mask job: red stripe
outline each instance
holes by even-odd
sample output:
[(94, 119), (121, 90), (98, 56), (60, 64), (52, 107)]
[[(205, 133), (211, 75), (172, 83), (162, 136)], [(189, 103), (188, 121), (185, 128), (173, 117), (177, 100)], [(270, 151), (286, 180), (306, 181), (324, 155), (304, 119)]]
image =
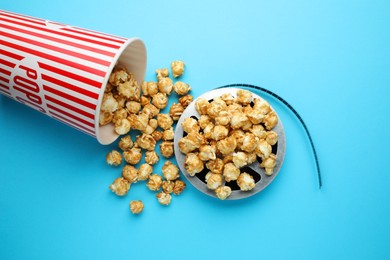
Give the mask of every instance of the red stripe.
[(5, 85), (1, 83), (0, 82), (0, 87), (5, 89), (9, 90), (9, 86)]
[(45, 85), (43, 85), (43, 89), (46, 91), (72, 101), (79, 104), (91, 109), (95, 109), (96, 107), (96, 105), (88, 102), (79, 98), (73, 96), (66, 93), (62, 92), (58, 90)]
[(55, 84), (71, 90), (84, 95), (90, 97), (97, 100), (99, 95), (96, 93), (94, 93), (83, 88), (81, 88), (72, 84), (65, 82), (55, 78), (43, 74), (41, 75), (42, 79)]
[(3, 56), (7, 56), (13, 59), (20, 60), (22, 60), (24, 57), (20, 55), (6, 51), (2, 49), (0, 49), (0, 54), (5, 55)]
[(14, 68), (16, 64), (10, 62), (0, 58), (0, 64), (2, 64), (9, 67)]
[[(52, 102), (58, 105), (73, 111), (77, 113), (85, 116), (93, 120), (94, 118), (94, 114), (91, 114), (85, 111), (75, 107), (66, 103), (56, 99), (50, 96), (45, 95), (45, 97), (47, 100)], [(93, 123), (91, 123), (80, 118), (76, 117), (79, 121), (89, 125), (90, 123), (93, 127)], [(66, 113), (68, 112), (63, 111)], [(70, 113), (67, 114), (71, 115)], [(74, 116), (73, 114), (72, 116)]]
[(76, 129), (88, 134), (94, 137), (95, 137), (94, 133), (95, 132), (90, 129), (83, 126), (64, 117), (52, 111), (49, 111), (52, 116), (56, 119), (67, 125), (73, 127), (71, 128), (76, 128)]
[(53, 41), (71, 46), (89, 51), (96, 53), (97, 53), (111, 57), (115, 57), (115, 53), (98, 49), (99, 48), (94, 48), (86, 45), (80, 44), (73, 42), (57, 38), (43, 34), (38, 33), (31, 31), (18, 28), (4, 24), (0, 24), (0, 28), (1, 27), (9, 29), (34, 36)]
[(11, 72), (2, 68), (0, 68), (0, 73), (2, 73), (8, 76), (12, 75), (11, 74)]
[(8, 83), (9, 83), (9, 79), (5, 78), (1, 76), (0, 77), (0, 81), (2, 81)]
[(96, 44), (107, 47), (115, 49), (118, 49), (122, 46), (119, 46), (90, 39), (91, 38), (86, 38), (71, 34), (66, 33), (59, 31), (47, 28), (46, 27), (36, 26), (20, 22), (18, 22), (3, 18), (0, 18), (0, 21), (5, 21), (11, 23), (16, 24), (30, 28), (55, 34), (59, 35), (64, 36), (75, 39), (80, 40), (91, 43)]
[(99, 82), (79, 75), (80, 74), (75, 74), (58, 68), (41, 62), (38, 62), (40, 68), (53, 72), (72, 79), (76, 80), (89, 85), (100, 89), (102, 85), (103, 84)]
[[(0, 11), (0, 15), (6, 16), (9, 17), (14, 18), (25, 21), (35, 23), (41, 25), (45, 25), (45, 22), (43, 20), (39, 20), (35, 18), (25, 19), (27, 18), (27, 16), (23, 16), (18, 14), (14, 15), (12, 15), (9, 13), (6, 14), (3, 10), (1, 13)], [(26, 17), (26, 18), (22, 18), (22, 17)]]
[(114, 39), (110, 37), (106, 37), (90, 33), (82, 31), (76, 30), (74, 28), (64, 27), (65, 28), (61, 28), (61, 30), (67, 31), (80, 34), (82, 35), (89, 36), (105, 40), (107, 40), (115, 42), (122, 44), (126, 41)]
[(96, 31), (83, 28), (72, 26), (72, 28), (83, 31), (92, 33), (101, 35), (111, 37), (109, 38), (113, 38), (121, 40), (124, 42), (128, 39), (126, 38), (115, 35), (108, 34), (100, 32), (98, 32)]
[(105, 66), (109, 66), (110, 62), (100, 59), (87, 55), (77, 52), (76, 52), (66, 49), (48, 44), (23, 37), (8, 33), (0, 31), (0, 35), (20, 41), (24, 43), (27, 43), (50, 50), (61, 53), (78, 58), (82, 59), (99, 64)]
[(102, 71), (74, 62), (64, 59), (48, 54), (28, 48), (15, 44), (1, 40), (0, 39), (0, 44), (25, 52), (26, 52), (39, 57), (57, 62), (77, 69), (83, 70), (90, 73), (103, 77), (104, 77), (106, 73)]
[(12, 98), (12, 96), (10, 92), (1, 88), (0, 89), (0, 93), (6, 94), (8, 96)]

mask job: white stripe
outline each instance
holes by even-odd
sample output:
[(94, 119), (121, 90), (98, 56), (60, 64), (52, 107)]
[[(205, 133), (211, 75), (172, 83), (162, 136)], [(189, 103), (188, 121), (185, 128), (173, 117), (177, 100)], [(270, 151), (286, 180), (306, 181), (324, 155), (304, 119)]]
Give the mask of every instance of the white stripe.
[[(93, 134), (84, 129), (81, 128), (77, 126), (73, 123), (72, 122), (75, 122), (73, 119), (69, 119), (73, 121), (71, 122), (66, 121), (65, 120), (60, 118), (59, 119), (55, 118), (58, 116), (51, 114), (51, 111), (49, 111), (48, 115), (52, 118), (63, 124), (65, 124), (71, 127), (77, 129), (75, 130), (83, 131), (83, 133), (87, 133), (91, 135), (93, 135)], [(53, 113), (57, 114), (63, 117), (67, 118), (69, 118), (56, 111), (53, 111)], [(89, 129), (91, 129), (94, 133), (94, 130), (87, 126), (84, 126)]]
[[(97, 100), (79, 93), (68, 89), (56, 84), (50, 82), (44, 81), (44, 84), (50, 87), (62, 92), (80, 99), (84, 100), (89, 103), (94, 104), (98, 101)], [(58, 77), (59, 77), (59, 75), (55, 76)], [(93, 111), (92, 115), (94, 113)], [(54, 95), (53, 93), (52, 95)]]
[[(9, 62), (16, 64), (19, 62), (18, 60), (2, 54), (0, 54), (0, 59), (2, 59)], [(7, 50), (7, 48), (9, 52), (14, 53), (15, 53), (15, 52), (7, 47), (4, 46), (2, 46), (0, 47), (4, 50)], [(1, 63), (1, 65), (8, 69), (12, 70), (12, 68), (5, 65)]]
[[(124, 43), (120, 43), (109, 40), (101, 39), (96, 37), (84, 35), (81, 35), (81, 34), (68, 31), (60, 30), (55, 30), (52, 28), (48, 27), (45, 25), (41, 25), (34, 23), (6, 16), (3, 16), (4, 19), (6, 19), (34, 26), (38, 27), (45, 28), (64, 33), (68, 35), (71, 35), (88, 39), (100, 42), (118, 46), (120, 46)], [(29, 30), (33, 30), (33, 28), (22, 26), (24, 27), (19, 27), (21, 28)], [(63, 36), (67, 38), (66, 39), (70, 40), (74, 40), (76, 39), (67, 36)], [(49, 33), (45, 31), (39, 31), (46, 34), (47, 33)], [(95, 46), (99, 47), (102, 45), (95, 44)], [(1, 21), (1, 23), (9, 23), (5, 21)], [(74, 29), (74, 28), (70, 26), (69, 28)], [(84, 41), (80, 40), (82, 41), (80, 42), (86, 42)], [(127, 41), (125, 40), (124, 40), (122, 41)], [(90, 43), (89, 43), (87, 44), (92, 44)], [(1, 12), (0, 15), (1, 17)]]
[[(79, 104), (73, 101), (66, 98), (62, 97), (50, 92), (43, 90), (44, 95), (46, 95), (54, 98), (58, 100), (68, 104), (79, 109), (84, 111), (92, 115), (96, 114), (95, 113), (95, 110), (92, 109)], [(77, 113), (78, 114), (77, 112), (73, 112), (73, 113)]]
[(113, 57), (108, 56), (90, 51), (75, 47), (65, 44), (60, 43), (50, 40), (45, 39), (35, 36), (5, 28), (1, 28), (2, 31), (5, 32), (26, 38), (40, 42), (46, 43), (54, 46), (83, 54), (96, 58), (97, 58), (110, 62), (112, 61)]
[[(82, 76), (98, 82), (103, 82), (104, 78), (99, 76), (82, 70), (76, 69), (74, 67), (70, 67), (61, 63), (56, 62), (51, 60), (40, 57), (36, 57), (37, 60), (54, 67), (59, 68), (78, 75), (82, 75)], [(24, 57), (27, 57), (36, 56), (31, 54), (11, 48), (7, 46), (1, 46), (3, 49), (9, 52), (17, 54)], [(85, 84), (78, 81), (73, 81), (76, 82), (78, 85)], [(96, 88), (90, 86), (91, 88), (96, 90)], [(18, 63), (17, 59), (14, 63)], [(56, 54), (55, 56), (61, 56)], [(69, 78), (65, 77), (63, 78), (67, 79)], [(11, 58), (7, 58), (6, 61), (7, 59), (9, 60)]]
[[(78, 117), (79, 118), (84, 119), (84, 120), (93, 124), (95, 123), (93, 119), (88, 118), (72, 110), (70, 110), (57, 104), (50, 101), (46, 100), (46, 103), (58, 108), (59, 109), (63, 111), (68, 112), (68, 113)], [(77, 122), (82, 125), (86, 127), (90, 128), (90, 126), (86, 125), (82, 122), (75, 120), (77, 119), (72, 119), (70, 116), (69, 119), (75, 121), (73, 122)], [(67, 116), (57, 111), (53, 111), (65, 117), (67, 117)], [(49, 106), (48, 109), (50, 109)], [(56, 96), (55, 98), (57, 99)], [(67, 102), (69, 101), (64, 101)]]

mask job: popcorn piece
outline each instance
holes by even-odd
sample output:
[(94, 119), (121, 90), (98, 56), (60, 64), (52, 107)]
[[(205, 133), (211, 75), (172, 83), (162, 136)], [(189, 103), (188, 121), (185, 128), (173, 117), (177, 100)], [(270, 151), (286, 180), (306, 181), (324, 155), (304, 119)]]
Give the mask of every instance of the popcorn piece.
[(125, 105), (128, 112), (129, 113), (137, 114), (141, 109), (141, 104), (139, 102), (135, 101), (130, 101), (126, 102), (126, 105)]
[(218, 158), (214, 159), (216, 160), (209, 160), (206, 164), (206, 168), (210, 170), (212, 173), (221, 174), (222, 174), (224, 166), (224, 163), (222, 159)]
[(267, 137), (267, 133), (262, 125), (254, 125), (248, 130), (252, 133), (257, 137), (260, 139), (265, 139)]
[(277, 133), (273, 131), (270, 131), (266, 133), (266, 139), (267, 143), (268, 143), (272, 146), (276, 144), (278, 140), (278, 135)]
[(147, 180), (151, 174), (153, 170), (152, 166), (146, 163), (145, 163), (141, 165), (140, 166), (138, 170), (138, 180)]
[(117, 67), (115, 67), (110, 75), (109, 79), (109, 83), (114, 86), (118, 86), (121, 83), (128, 81), (131, 77), (133, 75), (129, 75), (126, 71), (125, 68)]
[(195, 102), (195, 107), (198, 112), (202, 115), (206, 115), (207, 113), (208, 107), (210, 104), (207, 99), (203, 98), (198, 98)]
[(101, 111), (106, 112), (111, 112), (111, 113), (117, 110), (119, 106), (117, 100), (114, 98), (112, 93), (104, 93), (101, 105)]
[(179, 119), (182, 114), (184, 110), (184, 107), (179, 103), (174, 103), (171, 107), (169, 111), (170, 116), (172, 117), (174, 121), (180, 120)]
[(236, 140), (237, 144), (237, 148), (240, 149), (243, 143), (243, 142), (245, 135), (244, 131), (240, 130), (242, 129), (239, 129), (231, 131), (229, 135), (234, 137)]
[(253, 110), (257, 110), (264, 115), (265, 115), (272, 111), (271, 110), (269, 103), (266, 100), (262, 99), (254, 98), (253, 102), (254, 102)]
[(116, 122), (115, 125), (114, 129), (117, 134), (122, 135), (127, 134), (130, 130), (131, 125), (129, 120), (125, 118), (123, 118)]
[(112, 121), (115, 125), (116, 122), (122, 120), (120, 119), (124, 119), (127, 118), (128, 114), (127, 115), (127, 110), (122, 108), (123, 109), (119, 109), (114, 112)]
[(162, 184), (162, 188), (165, 193), (172, 193), (174, 189), (175, 183), (174, 181), (163, 181)]
[(197, 147), (195, 148), (199, 148), (201, 145), (206, 143), (206, 140), (203, 135), (195, 131), (191, 131), (185, 138), (186, 138), (194, 142), (194, 145)]
[(236, 97), (237, 102), (238, 102), (244, 105), (248, 105), (252, 100), (253, 96), (252, 92), (251, 92), (247, 90), (238, 90), (237, 93), (237, 99)]
[(226, 93), (226, 94), (221, 95), (221, 99), (227, 104), (225, 105), (230, 105), (234, 103), (235, 103), (236, 100), (235, 99), (230, 93)]
[(261, 139), (258, 144), (255, 151), (257, 155), (263, 159), (268, 158), (270, 155), (272, 151), (272, 148), (270, 144), (263, 139)]
[(171, 128), (173, 123), (173, 119), (171, 118), (169, 114), (158, 114), (157, 116), (157, 120), (158, 124), (162, 129), (166, 130)]
[(171, 201), (171, 195), (167, 193), (163, 192), (159, 192), (161, 193), (156, 194), (156, 198), (157, 198), (159, 203), (163, 205), (169, 205)]
[(178, 167), (174, 164), (173, 165), (170, 161), (166, 161), (163, 166), (162, 168), (162, 172), (165, 179), (169, 181), (171, 181), (175, 180), (179, 178), (179, 171)]
[(106, 87), (104, 92), (107, 93), (113, 92), (111, 91), (114, 89), (113, 85), (108, 82), (107, 81)]
[(168, 77), (169, 75), (169, 73), (168, 68), (161, 68), (163, 69), (158, 69), (155, 71), (157, 75), (157, 78), (164, 77)]
[(207, 115), (201, 115), (198, 121), (198, 125), (199, 125), (201, 129), (205, 129), (207, 125), (211, 123), (212, 125), (211, 118)]
[(217, 142), (217, 147), (219, 151), (222, 155), (226, 155), (230, 154), (234, 152), (237, 146), (237, 141), (235, 137), (236, 136), (230, 136), (226, 138)]
[(130, 165), (125, 165), (123, 169), (122, 170), (122, 177), (126, 179), (129, 183), (136, 183), (138, 180), (138, 171), (134, 166)]
[(253, 109), (249, 106), (247, 110), (245, 112), (246, 116), (248, 117), (252, 124), (260, 124), (263, 120), (265, 116), (258, 110)]
[(232, 113), (231, 122), (230, 120), (230, 125), (232, 129), (237, 129), (241, 128), (247, 124), (251, 122), (250, 121), (246, 115), (243, 112), (236, 110)]
[(140, 98), (140, 103), (141, 107), (145, 107), (146, 105), (150, 104), (150, 103), (152, 99), (152, 98), (148, 96), (142, 95)]
[(157, 82), (143, 82), (142, 87), (141, 85), (142, 94), (146, 96), (152, 96), (158, 93), (158, 86)]
[(270, 156), (268, 158), (264, 159), (260, 165), (261, 168), (262, 166), (265, 170), (265, 173), (268, 175), (272, 175), (273, 173), (273, 171), (276, 165), (276, 155), (274, 154), (270, 154)]
[(187, 137), (183, 137), (185, 138), (181, 138), (178, 143), (179, 149), (183, 154), (187, 154), (197, 149), (198, 147), (195, 142), (191, 140)]
[(245, 172), (241, 174), (240, 174), (238, 178), (237, 179), (237, 183), (240, 188), (241, 191), (247, 191), (251, 190), (255, 187), (255, 183), (253, 177), (247, 173)]
[(112, 122), (113, 116), (114, 115), (110, 112), (105, 112), (101, 111), (99, 117), (99, 122), (100, 126), (106, 125)]
[(216, 189), (215, 188), (215, 193), (218, 198), (222, 200), (224, 200), (231, 195), (232, 190), (231, 189), (229, 186), (221, 186)]
[(236, 167), (240, 168), (248, 164), (247, 163), (248, 158), (246, 154), (247, 153), (242, 152), (238, 152), (233, 154), (233, 162)]
[(166, 94), (164, 93), (160, 93), (160, 92), (156, 94), (152, 97), (152, 104), (156, 106), (157, 108), (162, 109), (166, 107), (168, 103), (168, 99)]
[(218, 125), (226, 126), (230, 123), (231, 117), (231, 113), (227, 111), (223, 110), (224, 111), (219, 112), (218, 116), (215, 119), (215, 124)]
[(214, 100), (208, 105), (207, 110), (207, 114), (213, 119), (217, 117), (221, 111), (226, 110), (227, 105), (226, 104), (222, 99), (217, 97), (218, 98), (214, 98)]
[(190, 117), (184, 119), (181, 125), (183, 129), (184, 132), (189, 133), (194, 131), (199, 133), (200, 127), (198, 124), (197, 120), (194, 119)]
[(209, 123), (203, 130), (204, 136), (207, 139), (211, 139), (213, 134), (214, 125), (213, 123)]
[(243, 108), (242, 105), (241, 105), (238, 103), (233, 103), (229, 105), (228, 105), (226, 109), (227, 112), (234, 113), (232, 112), (237, 111), (242, 112)]
[(228, 130), (225, 126), (221, 125), (216, 125), (213, 129), (213, 131), (211, 137), (214, 140), (218, 141), (227, 137), (229, 132)]
[(273, 111), (272, 111), (268, 113), (263, 120), (264, 125), (267, 130), (270, 130), (274, 128), (278, 122), (278, 118), (275, 112)]
[(235, 179), (236, 181), (240, 174), (240, 169), (237, 167), (232, 163), (228, 163), (224, 165), (223, 174), (224, 177), (227, 182), (234, 181)]
[(147, 151), (146, 154), (145, 158), (145, 162), (151, 165), (155, 165), (159, 160), (159, 158), (158, 154), (154, 151)]
[(136, 142), (140, 148), (150, 151), (153, 151), (155, 147), (156, 143), (156, 141), (153, 137), (152, 135), (144, 134), (140, 135), (142, 136), (137, 136)]
[(189, 174), (191, 176), (195, 176), (195, 174), (201, 172), (204, 168), (204, 164), (200, 159), (196, 153), (188, 153), (185, 158), (185, 168)]
[(223, 181), (222, 175), (210, 172), (208, 173), (207, 173), (205, 178), (207, 186), (209, 189), (214, 190), (222, 185), (222, 181)]
[(130, 164), (135, 165), (142, 159), (142, 152), (140, 148), (139, 148), (134, 147), (127, 151), (124, 151), (123, 154), (124, 157), (126, 162)]
[(160, 152), (162, 156), (166, 158), (170, 158), (173, 155), (174, 151), (174, 143), (170, 141), (163, 141), (160, 145)]
[(156, 141), (158, 141), (162, 139), (163, 135), (163, 133), (157, 130), (156, 130), (151, 134)]
[(116, 100), (117, 100), (118, 104), (118, 109), (126, 107), (125, 106), (125, 104), (127, 100), (127, 98), (123, 96), (118, 93), (117, 93), (113, 95)]
[(184, 110), (193, 100), (193, 96), (191, 95), (187, 95), (180, 97), (178, 101), (179, 101), (179, 103), (183, 106)]
[(174, 138), (174, 132), (173, 127), (172, 127), (168, 129), (163, 132), (163, 140), (166, 141), (172, 141)]
[(120, 83), (117, 88), (118, 92), (125, 97), (130, 100), (136, 100), (136, 101), (140, 100), (140, 92), (141, 92), (140, 88), (134, 78), (133, 80), (127, 81), (123, 83)]
[(199, 149), (199, 157), (202, 161), (215, 160), (216, 158), (216, 152), (215, 147), (208, 145), (201, 145)]
[(127, 180), (122, 177), (115, 179), (113, 183), (109, 186), (110, 190), (115, 193), (115, 194), (119, 196), (123, 196), (126, 195), (130, 188), (130, 184)]
[(183, 61), (176, 60), (178, 61), (174, 61), (171, 63), (171, 67), (172, 73), (174, 77), (175, 78), (180, 77), (184, 72), (184, 67), (185, 65)]
[(191, 89), (189, 85), (183, 82), (179, 81), (178, 81), (174, 84), (173, 88), (175, 92), (179, 95), (186, 95)]
[(250, 133), (245, 133), (242, 144), (240, 148), (242, 150), (249, 153), (254, 151), (258, 145), (259, 141), (259, 140), (254, 134)]
[(146, 113), (142, 113), (142, 112), (137, 115), (131, 114), (127, 117), (130, 122), (131, 127), (136, 130), (143, 131), (147, 128), (149, 121), (149, 117)]
[(160, 111), (161, 110), (157, 108), (157, 107), (152, 104), (148, 103), (148, 104), (144, 106), (143, 111), (143, 113), (147, 114), (150, 119), (153, 118), (158, 115)]
[(155, 191), (159, 190), (163, 182), (161, 176), (157, 174), (152, 174), (149, 178), (146, 185), (150, 190)]
[(140, 200), (134, 201), (134, 200), (130, 202), (130, 211), (134, 214), (139, 214), (143, 211), (144, 207), (144, 205), (142, 201)]
[(255, 162), (257, 158), (257, 156), (255, 152), (250, 152), (252, 153), (247, 153), (248, 158), (247, 163), (249, 165)]
[(158, 88), (161, 93), (167, 93), (165, 94), (170, 95), (173, 89), (173, 84), (172, 79), (171, 79), (168, 77), (160, 77), (158, 80)]
[(173, 193), (176, 195), (178, 195), (182, 193), (186, 186), (185, 182), (184, 182), (180, 180), (176, 180), (174, 184)]
[(109, 165), (117, 166), (121, 165), (122, 161), (122, 157), (120, 153), (118, 152), (119, 151), (113, 150), (107, 154), (106, 159), (106, 160)]

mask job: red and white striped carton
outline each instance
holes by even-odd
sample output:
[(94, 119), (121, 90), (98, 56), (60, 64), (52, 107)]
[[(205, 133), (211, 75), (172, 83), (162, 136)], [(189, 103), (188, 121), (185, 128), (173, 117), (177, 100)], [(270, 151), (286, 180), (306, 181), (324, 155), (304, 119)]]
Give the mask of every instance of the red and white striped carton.
[(37, 110), (47, 115), (95, 138), (102, 144), (112, 143), (118, 137), (111, 124), (101, 127), (99, 125), (99, 113), (102, 99), (107, 82), (111, 72), (116, 63), (123, 65), (134, 75), (140, 85), (144, 78), (146, 67), (146, 51), (144, 43), (138, 38), (124, 38), (44, 20), (0, 10), (0, 93)]

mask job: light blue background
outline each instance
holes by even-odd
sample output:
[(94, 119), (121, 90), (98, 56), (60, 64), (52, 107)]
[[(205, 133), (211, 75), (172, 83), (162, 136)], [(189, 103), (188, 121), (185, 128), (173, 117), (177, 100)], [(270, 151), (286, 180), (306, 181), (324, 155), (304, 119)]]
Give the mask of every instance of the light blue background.
[[(147, 80), (154, 80), (154, 69), (166, 66), (174, 59), (182, 59), (188, 64), (184, 80), (192, 85), (195, 97), (215, 87), (231, 83), (248, 83), (262, 86), (276, 92), (292, 104), (306, 121), (317, 147), (323, 174), (323, 190), (318, 190), (314, 164), (308, 141), (300, 124), (284, 106), (267, 96), (285, 124), (287, 151), (282, 171), (266, 190), (246, 200), (222, 202), (203, 195), (190, 185), (180, 197), (174, 197), (170, 207), (159, 206), (153, 194), (142, 184), (133, 185), (127, 197), (118, 198), (109, 191), (108, 186), (120, 173), (120, 169), (114, 169), (105, 165), (105, 154), (116, 145), (102, 146), (93, 139), (16, 102), (0, 96), (0, 259), (7, 259), (246, 259), (390, 259), (389, 119), (390, 71), (390, 1), (282, 1), (75, 1), (10, 1), (0, 0), (0, 9), (11, 11), (126, 37), (139, 36), (146, 42), (148, 53)], [(131, 199), (143, 199), (146, 209), (141, 216), (130, 215), (128, 204)]]

